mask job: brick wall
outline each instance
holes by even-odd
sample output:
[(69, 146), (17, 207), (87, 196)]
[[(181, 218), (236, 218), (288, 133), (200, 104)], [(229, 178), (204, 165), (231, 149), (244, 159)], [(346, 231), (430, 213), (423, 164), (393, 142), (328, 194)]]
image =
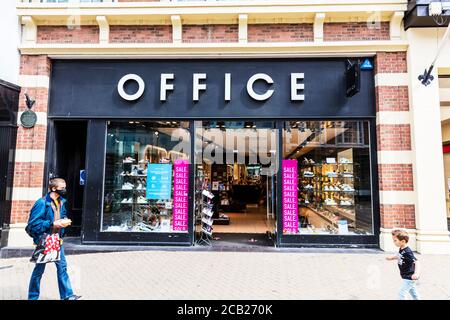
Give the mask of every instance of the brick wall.
[(131, 26), (123, 25), (110, 25), (110, 31), (109, 38), (111, 43), (167, 43), (172, 42), (172, 28), (170, 25), (152, 26), (139, 26), (135, 25)]
[(404, 73), (408, 72), (407, 67), (407, 61), (406, 52), (378, 52), (375, 58), (375, 74), (382, 73)]
[[(399, 198), (406, 192), (414, 191), (413, 172), (413, 163), (378, 163), (379, 190), (383, 192), (398, 192)], [(395, 151), (411, 151), (411, 132), (409, 123), (400, 123), (396, 124), (384, 123), (379, 123), (376, 128), (377, 132), (377, 150), (386, 152)], [(409, 107), (408, 86), (404, 85), (400, 86), (388, 85), (381, 83), (375, 88), (376, 102), (376, 112), (390, 112), (394, 115), (397, 112), (409, 112)], [(386, 229), (395, 228), (402, 228), (415, 229), (415, 204), (401, 204), (383, 203), (383, 198), (381, 198), (380, 210), (381, 220), (381, 227)], [(375, 58), (375, 74), (394, 74), (391, 76), (402, 78), (402, 74), (407, 73), (406, 52), (378, 52)]]
[(415, 205), (389, 205), (383, 204), (380, 206), (381, 220), (381, 225), (385, 228), (391, 229), (392, 228), (400, 228), (415, 229)]
[(389, 40), (390, 38), (389, 22), (382, 22), (376, 25), (370, 25), (366, 22), (348, 22), (344, 23), (324, 23), (324, 41), (342, 41), (375, 40)]
[(32, 109), (35, 112), (45, 112), (47, 111), (48, 101), (48, 89), (46, 88), (31, 88), (23, 87), (22, 89), (21, 87), (21, 92), (19, 98), (19, 111), (23, 111), (27, 109), (26, 102), (24, 94), (27, 93), (31, 98), (35, 100), (35, 103)]
[(35, 172), (44, 172), (44, 162), (18, 162), (15, 164), (14, 181), (14, 187), (32, 187), (30, 188), (38, 187), (43, 187), (43, 175), (37, 174), (29, 174)]
[(50, 60), (47, 56), (43, 55), (22, 55), (20, 59), (20, 75), (49, 75), (51, 70), (51, 65)]
[[(22, 162), (16, 161), (14, 175), (13, 188), (42, 188), (43, 184), (44, 168), (45, 162)], [(27, 129), (20, 126), (18, 128), (16, 149), (25, 151), (38, 150), (44, 151), (46, 147), (46, 143), (47, 125), (37, 124), (32, 128)], [(50, 76), (51, 70), (51, 62), (46, 55), (21, 55), (20, 75), (29, 76)], [(31, 98), (37, 100), (32, 111), (46, 113), (48, 108), (48, 88), (40, 87), (22, 87), (19, 102), (19, 111), (26, 110), (26, 105), (24, 97), (25, 92), (29, 94)], [(27, 199), (13, 199), (11, 213), (11, 223), (27, 222), (29, 211), (34, 202)]]
[(77, 27), (57, 26), (38, 26), (37, 31), (37, 43), (99, 43), (99, 30), (98, 26), (81, 26)]
[(414, 190), (413, 183), (413, 177), (412, 164), (379, 164), (378, 167), (379, 183), (381, 191), (410, 191)]
[(309, 42), (313, 41), (314, 37), (313, 26), (312, 24), (248, 24), (248, 42), (293, 42), (297, 41), (302, 42)]
[(194, 43), (209, 43), (213, 42), (217, 43), (226, 42), (238, 42), (238, 25), (183, 25), (182, 30), (182, 36), (183, 42)]
[(411, 145), (410, 124), (397, 124), (395, 125), (381, 124), (377, 126), (378, 150), (388, 150), (392, 151), (395, 150), (399, 151), (406, 150), (411, 150)]
[(375, 92), (376, 98), (376, 111), (409, 111), (409, 101), (408, 86), (382, 86), (376, 88)]
[(11, 217), (11, 223), (15, 224), (16, 223), (20, 223), (27, 222), (30, 210), (32, 207), (35, 201), (14, 201), (14, 204), (12, 208)]

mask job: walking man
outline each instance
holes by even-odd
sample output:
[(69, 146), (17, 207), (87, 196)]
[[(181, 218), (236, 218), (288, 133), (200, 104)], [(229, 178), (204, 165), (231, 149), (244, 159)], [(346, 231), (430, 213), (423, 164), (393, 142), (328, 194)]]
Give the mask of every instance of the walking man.
[[(30, 234), (33, 238), (34, 244), (38, 244), (39, 240), (44, 234), (59, 233), (59, 236), (62, 237), (66, 226), (70, 225), (70, 221), (67, 217), (65, 205), (66, 199), (62, 198), (66, 195), (66, 182), (60, 178), (53, 178), (49, 184), (49, 190), (45, 197), (37, 200), (31, 210), (27, 228), (29, 228)], [(74, 295), (72, 289), (69, 277), (67, 271), (67, 263), (65, 258), (63, 245), (61, 245), (60, 254), (60, 260), (55, 262), (57, 270), (58, 284), (60, 296), (60, 300), (78, 300), (81, 296)], [(38, 300), (40, 293), (40, 282), (45, 269), (46, 264), (36, 264), (29, 283), (28, 300)]]

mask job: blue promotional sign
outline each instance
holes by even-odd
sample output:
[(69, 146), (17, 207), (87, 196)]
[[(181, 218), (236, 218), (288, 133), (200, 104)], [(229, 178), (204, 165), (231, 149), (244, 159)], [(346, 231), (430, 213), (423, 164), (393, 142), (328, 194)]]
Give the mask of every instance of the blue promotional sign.
[(152, 200), (164, 200), (171, 199), (172, 181), (172, 164), (148, 164), (147, 173), (147, 181), (146, 198)]
[(374, 67), (370, 60), (369, 59), (365, 59), (363, 63), (360, 68), (362, 70), (373, 70), (374, 68)]
[(86, 175), (86, 174), (85, 170), (80, 170), (80, 185), (83, 186), (85, 185)]

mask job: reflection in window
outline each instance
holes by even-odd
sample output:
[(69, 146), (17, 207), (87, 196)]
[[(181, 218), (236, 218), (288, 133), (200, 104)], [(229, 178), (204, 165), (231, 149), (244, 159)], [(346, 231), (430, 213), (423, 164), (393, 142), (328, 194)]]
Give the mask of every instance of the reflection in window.
[(283, 138), (283, 159), (297, 160), (298, 220), (298, 232), (289, 232), (285, 230), (284, 233), (353, 235), (366, 234), (373, 234), (372, 204), (371, 191), (369, 125), (368, 121), (292, 121), (284, 123)]
[(189, 160), (190, 139), (188, 122), (167, 121), (161, 122), (132, 122), (112, 122), (108, 123), (105, 174), (104, 201), (102, 231), (129, 232), (187, 232), (187, 228), (179, 228), (179, 219), (174, 224), (174, 211), (177, 205), (174, 201), (179, 192), (180, 186), (177, 177), (173, 177), (179, 167), (180, 160)]

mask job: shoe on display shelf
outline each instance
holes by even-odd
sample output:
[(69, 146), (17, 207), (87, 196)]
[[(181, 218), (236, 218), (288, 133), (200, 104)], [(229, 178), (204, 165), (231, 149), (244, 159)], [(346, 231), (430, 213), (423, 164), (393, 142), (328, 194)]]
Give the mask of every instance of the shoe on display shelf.
[(352, 163), (350, 161), (350, 160), (344, 157), (342, 157), (341, 159), (340, 157), (339, 163), (344, 164)]
[(135, 159), (131, 157), (126, 157), (123, 161), (123, 163), (131, 163), (135, 162)]
[(343, 185), (343, 191), (351, 192), (356, 190), (352, 187), (348, 185)]
[(131, 174), (127, 171), (124, 171), (119, 175), (124, 176), (128, 176)]
[(334, 206), (332, 205), (337, 205), (337, 204), (334, 199), (326, 199), (325, 201), (325, 205), (329, 205)]
[(351, 178), (353, 177), (353, 173), (351, 172), (346, 172), (348, 171), (342, 173), (342, 177)]
[(338, 174), (335, 172), (328, 172), (326, 173), (327, 177), (334, 178), (334, 177), (338, 177)]
[(137, 203), (140, 204), (145, 204), (147, 203), (147, 199), (141, 196), (139, 196), (137, 200)]
[(130, 190), (134, 189), (134, 184), (127, 182), (123, 184), (122, 189), (125, 190)]
[(304, 171), (303, 174), (304, 177), (314, 177), (314, 173), (310, 171)]
[(126, 204), (131, 204), (132, 202), (132, 198), (125, 198), (119, 203)]

